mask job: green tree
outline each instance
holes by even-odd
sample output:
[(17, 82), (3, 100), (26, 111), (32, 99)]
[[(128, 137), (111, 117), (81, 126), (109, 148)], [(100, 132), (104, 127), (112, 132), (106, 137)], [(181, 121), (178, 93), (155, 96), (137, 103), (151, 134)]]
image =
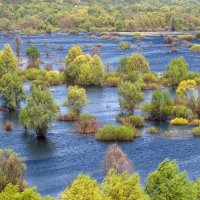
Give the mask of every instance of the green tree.
[(125, 172), (119, 175), (120, 174), (117, 174), (115, 170), (110, 170), (110, 172), (108, 174), (105, 178), (102, 184), (102, 190), (103, 190), (106, 197), (110, 200), (134, 200), (132, 199), (139, 200), (147, 200), (149, 199), (147, 195), (144, 192), (140, 184), (140, 180), (139, 175), (135, 173), (131, 175), (130, 174)]
[(151, 102), (150, 104), (146, 104), (143, 109), (148, 112), (149, 112), (151, 119), (158, 120), (166, 120), (170, 117), (173, 106), (171, 98), (169, 92), (167, 92), (160, 90), (155, 90), (152, 96)]
[(167, 76), (173, 85), (176, 86), (182, 81), (186, 79), (187, 77), (188, 69), (188, 65), (184, 58), (182, 57), (178, 57), (180, 58), (176, 58), (171, 61), (168, 67), (167, 72)]
[(25, 93), (23, 87), (21, 78), (20, 78), (15, 74), (17, 73), (10, 74), (12, 73), (6, 73), (0, 80), (0, 94), (2, 98), (3, 107), (7, 108), (10, 111), (14, 111), (21, 101), (25, 100)]
[(79, 46), (72, 46), (69, 50), (69, 51), (66, 57), (66, 66), (69, 65), (73, 60), (74, 62), (74, 59), (78, 56), (83, 55), (83, 51), (81, 47)]
[(22, 190), (25, 188), (26, 184), (24, 180), (24, 172), (26, 168), (26, 166), (24, 162), (20, 159), (19, 155), (14, 152), (10, 149), (0, 149), (0, 192), (2, 192), (6, 186), (6, 185), (10, 183), (19, 186), (20, 190)]
[(40, 53), (39, 49), (34, 45), (30, 45), (26, 50), (26, 55), (29, 59), (29, 67), (38, 67), (38, 59), (39, 59), (41, 54)]
[(176, 161), (170, 161), (169, 159), (166, 159), (158, 166), (157, 170), (149, 174), (149, 175), (146, 182), (145, 189), (146, 193), (149, 195), (152, 200), (159, 200), (157, 199), (164, 200), (188, 200), (188, 199), (192, 200), (196, 200), (196, 191), (194, 183), (189, 180), (186, 172), (181, 172)]
[(129, 82), (125, 82), (121, 84), (118, 89), (119, 103), (121, 108), (125, 110), (129, 115), (133, 114), (134, 110), (135, 110), (137, 105), (143, 100), (144, 96), (145, 95), (141, 92), (141, 88), (139, 84), (137, 83), (134, 84)]
[(25, 190), (21, 192), (18, 187), (17, 185), (8, 184), (5, 188), (0, 194), (0, 200), (54, 200), (54, 198), (48, 197), (46, 197), (42, 198), (39, 193), (38, 194), (36, 188), (29, 188), (23, 189)]
[(86, 106), (87, 104), (87, 100), (88, 102), (86, 92), (84, 88), (80, 88), (76, 86), (69, 86), (68, 91), (68, 96), (65, 102), (65, 104), (69, 109), (72, 112), (78, 115), (80, 115), (81, 112), (85, 105)]
[(51, 123), (54, 119), (56, 119), (57, 114), (56, 113), (57, 109), (57, 105), (54, 101), (53, 97), (50, 91), (51, 90), (49, 90), (45, 88), (42, 90), (39, 88), (33, 87), (32, 92), (28, 98), (26, 107), (20, 110), (20, 113), (19, 118), (23, 125), (26, 130), (30, 128), (34, 129), (38, 137), (45, 137), (46, 134)]
[(12, 72), (16, 70), (17, 64), (17, 59), (12, 50), (10, 45), (8, 44), (6, 44), (3, 49), (4, 50), (0, 51), (0, 77), (1, 77), (5, 74), (9, 72)]
[(149, 64), (148, 62), (142, 54), (139, 53), (135, 53), (133, 54), (127, 58), (127, 63), (126, 61), (125, 70), (126, 74), (128, 74), (132, 72), (133, 71), (138, 71), (142, 73), (145, 73), (149, 71)]
[(106, 200), (103, 196), (99, 186), (98, 187), (98, 183), (89, 176), (81, 174), (72, 182), (72, 183), (70, 187), (66, 189), (62, 195), (61, 196), (61, 200)]

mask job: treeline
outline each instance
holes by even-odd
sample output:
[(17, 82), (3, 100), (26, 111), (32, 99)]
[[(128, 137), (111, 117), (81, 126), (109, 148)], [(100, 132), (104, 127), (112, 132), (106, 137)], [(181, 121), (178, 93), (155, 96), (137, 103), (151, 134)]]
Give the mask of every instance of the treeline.
[(139, 1), (135, 0), (129, 1), (124, 0), (118, 1), (111, 0), (109, 1), (102, 0), (97, 2), (92, 0), (83, 1), (81, 0), (74, 1), (68, 0), (53, 0), (45, 1), (39, 0), (35, 1), (27, 0), (17, 0), (13, 1), (7, 0), (0, 0), (0, 31), (10, 31), (19, 30), (23, 33), (30, 34), (37, 32), (49, 32), (62, 29), (66, 30), (89, 31), (146, 31), (169, 30), (192, 30), (200, 28), (200, 21), (199, 17), (200, 13), (200, 2), (196, 0), (190, 1), (183, 0), (179, 1), (177, 0), (173, 1), (143, 0)]
[[(89, 175), (79, 174), (76, 179), (71, 182), (71, 183), (59, 197), (60, 200), (131, 200), (156, 200), (160, 199), (171, 200), (200, 200), (200, 180), (192, 181), (189, 179), (186, 171), (180, 171), (179, 167), (176, 161), (167, 159), (160, 163), (156, 170), (148, 175), (144, 187), (141, 186), (139, 174), (133, 171), (132, 164), (122, 149), (115, 144), (112, 144), (108, 149), (103, 160), (103, 166), (105, 177), (101, 183), (99, 183)], [(0, 199), (3, 200), (46, 200), (54, 200), (53, 197), (43, 197), (37, 192), (36, 188), (29, 188), (24, 178), (24, 173), (27, 165), (21, 160), (18, 154), (8, 149), (0, 149), (0, 162), (1, 160), (0, 170), (1, 174), (0, 179)]]

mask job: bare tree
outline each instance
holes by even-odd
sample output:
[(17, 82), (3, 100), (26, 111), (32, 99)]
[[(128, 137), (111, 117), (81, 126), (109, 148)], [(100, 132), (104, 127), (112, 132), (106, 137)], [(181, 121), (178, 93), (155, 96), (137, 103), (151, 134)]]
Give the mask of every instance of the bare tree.
[(112, 146), (111, 144), (107, 151), (103, 161), (103, 168), (105, 173), (109, 173), (107, 172), (111, 169), (115, 169), (117, 173), (122, 174), (120, 173), (126, 172), (131, 173), (133, 170), (132, 166), (132, 162), (129, 160), (127, 155), (121, 149), (117, 144), (113, 144)]
[(18, 34), (15, 38), (15, 49), (17, 56), (20, 56), (21, 47), (22, 47), (21, 39), (19, 35)]

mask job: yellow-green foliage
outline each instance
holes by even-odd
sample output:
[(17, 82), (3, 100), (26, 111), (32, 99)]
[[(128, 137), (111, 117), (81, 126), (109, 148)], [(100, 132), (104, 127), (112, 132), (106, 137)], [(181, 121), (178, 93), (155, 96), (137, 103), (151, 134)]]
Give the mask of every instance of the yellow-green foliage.
[(133, 54), (127, 58), (127, 62), (125, 66), (125, 70), (127, 74), (132, 72), (133, 71), (138, 71), (142, 73), (148, 72), (149, 70), (149, 64), (148, 62), (142, 54), (138, 53), (135, 53)]
[(190, 124), (190, 125), (199, 126), (200, 124), (200, 119), (195, 119), (191, 121)]
[(185, 80), (180, 82), (176, 91), (177, 96), (178, 95), (181, 95), (185, 93), (188, 89), (196, 88), (197, 87), (197, 83), (193, 80)]
[(79, 46), (75, 46), (71, 47), (69, 51), (67, 56), (66, 57), (66, 64), (68, 65), (78, 56), (83, 54), (83, 51), (81, 47)]
[(193, 127), (192, 132), (194, 136), (200, 136), (200, 126), (194, 128)]
[(121, 126), (107, 125), (98, 130), (98, 132), (96, 134), (96, 139), (99, 140), (117, 141), (124, 140), (133, 140), (133, 139), (135, 135), (135, 129), (131, 127), (123, 126)]
[(127, 173), (117, 174), (114, 170), (110, 170), (108, 174), (105, 178), (102, 184), (102, 189), (105, 193), (105, 196), (110, 200), (149, 200), (149, 198), (144, 192), (140, 184), (140, 180), (139, 175), (135, 173), (131, 175)]
[(190, 51), (195, 52), (200, 52), (200, 44), (193, 44), (190, 49)]
[(195, 39), (195, 36), (191, 34), (185, 34), (187, 35), (183, 35), (179, 36), (179, 40), (185, 40), (190, 41)]
[(25, 71), (25, 76), (27, 80), (34, 80), (43, 78), (45, 74), (45, 71), (43, 70), (38, 69), (34, 68), (30, 68)]
[(79, 115), (84, 107), (85, 106), (86, 106), (88, 101), (87, 98), (86, 92), (84, 88), (80, 88), (76, 86), (69, 86), (68, 91), (68, 96), (65, 102), (66, 106), (69, 107), (70, 111), (78, 115)]
[(62, 195), (61, 196), (61, 200), (104, 200), (102, 193), (98, 184), (96, 180), (92, 179), (91, 177), (86, 175), (80, 174), (72, 183), (70, 187), (66, 189)]
[(0, 51), (0, 77), (2, 77), (5, 73), (10, 72), (12, 72), (16, 70), (17, 64), (17, 59), (12, 50), (10, 45), (8, 44), (6, 44), (3, 49), (4, 50)]
[(114, 72), (110, 73), (109, 72), (106, 76), (104, 81), (103, 84), (110, 87), (117, 87), (118, 86), (122, 83), (122, 79), (119, 75)]
[(136, 127), (144, 126), (145, 121), (144, 120), (142, 117), (135, 115), (131, 115), (127, 117), (123, 117), (119, 118), (119, 121), (126, 125), (128, 125)]
[(43, 78), (51, 85), (58, 85), (63, 84), (65, 79), (64, 72), (60, 73), (55, 71), (47, 71), (46, 70), (45, 75)]
[(176, 119), (172, 119), (170, 122), (171, 125), (187, 125), (188, 124), (188, 120), (183, 118), (174, 118)]
[(148, 128), (147, 131), (149, 133), (153, 134), (157, 134), (161, 131), (160, 130), (158, 127), (152, 126)]
[(159, 80), (159, 78), (157, 74), (153, 72), (147, 72), (149, 73), (145, 73), (142, 78), (144, 79), (142, 80), (146, 83), (157, 83)]
[(54, 198), (50, 197), (46, 197), (42, 198), (39, 193), (38, 194), (36, 188), (27, 188), (23, 190), (25, 191), (20, 192), (18, 186), (12, 185), (13, 184), (8, 184), (4, 190), (0, 193), (0, 200), (54, 200)]
[(65, 72), (66, 76), (66, 79), (69, 84), (91, 85), (95, 85), (97, 86), (101, 85), (102, 82), (104, 78), (105, 72), (104, 66), (99, 56), (96, 54), (92, 57), (88, 54), (84, 54), (81, 50), (80, 52), (80, 47), (72, 47), (69, 51), (69, 52), (66, 58), (67, 60), (68, 66), (67, 64)]

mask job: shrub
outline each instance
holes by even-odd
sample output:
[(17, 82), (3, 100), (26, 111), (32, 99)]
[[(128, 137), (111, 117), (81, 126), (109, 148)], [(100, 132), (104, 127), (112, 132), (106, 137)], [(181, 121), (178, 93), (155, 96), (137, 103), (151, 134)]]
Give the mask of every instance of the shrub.
[(117, 144), (113, 144), (111, 145), (110, 145), (104, 157), (103, 163), (103, 167), (104, 171), (106, 174), (108, 173), (110, 169), (114, 169), (118, 174), (125, 172), (131, 173), (132, 171), (132, 163), (128, 158), (128, 157), (121, 149)]
[(105, 79), (103, 83), (103, 85), (110, 87), (117, 87), (122, 83), (122, 79), (119, 77), (112, 76), (108, 75)]
[(119, 45), (120, 49), (130, 49), (131, 47), (131, 43), (127, 41), (123, 42), (120, 42)]
[(126, 125), (130, 125), (136, 127), (144, 126), (145, 121), (144, 120), (142, 117), (135, 115), (131, 115), (127, 117), (123, 117), (119, 118), (119, 121)]
[(149, 73), (145, 73), (142, 78), (144, 79), (142, 80), (146, 83), (156, 83), (160, 80), (159, 79), (158, 75), (154, 72), (147, 72)]
[(188, 124), (195, 126), (200, 126), (200, 119), (194, 119)]
[(199, 39), (200, 39), (200, 32), (199, 30), (196, 34), (196, 38)]
[(160, 130), (158, 127), (152, 126), (148, 128), (147, 131), (149, 133), (153, 134), (157, 134), (161, 131)]
[(107, 125), (98, 130), (98, 132), (96, 134), (96, 139), (99, 140), (121, 141), (125, 140), (126, 141), (133, 140), (133, 139), (135, 135), (135, 129), (131, 127), (123, 126), (122, 126)]
[(173, 106), (171, 117), (172, 119), (177, 118), (183, 118), (187, 119), (192, 117), (193, 115), (192, 111), (186, 107), (185, 106), (177, 105), (178, 106)]
[(145, 37), (143, 36), (139, 33), (136, 33), (131, 36), (135, 39), (139, 39)]
[(126, 82), (127, 81), (128, 81), (132, 83), (134, 83), (138, 81), (139, 81), (141, 76), (140, 77), (140, 72), (136, 71), (133, 71), (125, 75)]
[(76, 113), (71, 112), (65, 115), (59, 115), (58, 120), (61, 121), (76, 121), (80, 118), (79, 117)]
[(71, 86), (69, 87), (68, 88), (68, 96), (66, 100), (65, 99), (65, 104), (68, 108), (69, 107), (70, 112), (75, 113), (77, 115), (79, 115), (84, 107), (85, 106), (86, 106), (88, 101), (87, 98), (86, 92), (84, 88), (80, 88), (76, 86)]
[(14, 126), (13, 122), (11, 121), (6, 120), (4, 124), (4, 129), (7, 131), (12, 131), (13, 130), (13, 126)]
[(174, 118), (176, 119), (172, 119), (170, 122), (171, 125), (187, 125), (188, 124), (188, 120), (183, 118)]
[(70, 30), (69, 33), (72, 34), (77, 34), (80, 33), (76, 30)]
[(173, 132), (171, 131), (165, 131), (164, 133), (166, 137), (172, 137), (173, 136)]
[(47, 71), (45, 74), (44, 79), (51, 85), (60, 85), (64, 83), (64, 79), (65, 79), (64, 73), (59, 73), (55, 71)]
[(6, 185), (10, 183), (14, 185), (18, 185), (21, 191), (25, 188), (26, 185), (24, 181), (24, 172), (26, 168), (26, 167), (25, 163), (21, 160), (18, 154), (9, 149), (0, 149), (0, 193), (6, 186)]
[(29, 68), (31, 64), (31, 67), (36, 67), (36, 69), (39, 65), (38, 59), (41, 55), (40, 51), (38, 49), (35, 45), (30, 45), (26, 50), (26, 55), (29, 59)]
[(85, 134), (89, 134), (96, 133), (99, 127), (97, 120), (95, 116), (92, 116), (88, 114), (84, 114), (82, 115), (81, 115), (75, 125), (75, 130), (79, 133)]
[(192, 132), (194, 136), (198, 136), (199, 138), (200, 134), (200, 126), (194, 128), (193, 127)]
[(195, 40), (195, 36), (190, 34), (185, 34), (187, 35), (183, 35), (179, 36), (179, 40), (183, 40), (190, 41)]
[(45, 71), (38, 69), (34, 68), (30, 68), (25, 71), (25, 76), (27, 80), (34, 80), (43, 78), (45, 74)]
[(200, 52), (200, 44), (193, 44), (190, 49), (190, 51), (195, 52)]

